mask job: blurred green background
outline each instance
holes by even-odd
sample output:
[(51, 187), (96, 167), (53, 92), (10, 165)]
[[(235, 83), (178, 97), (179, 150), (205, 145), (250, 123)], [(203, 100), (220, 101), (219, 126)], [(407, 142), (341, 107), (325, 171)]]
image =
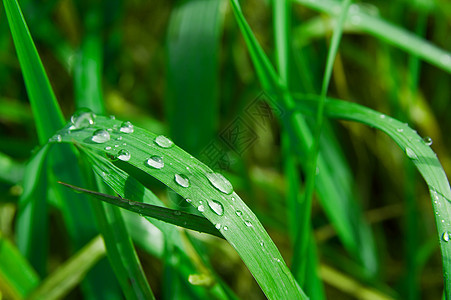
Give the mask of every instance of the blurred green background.
[[(287, 112), (264, 104), (261, 100), (274, 101), (262, 89), (245, 44), (228, 1), (212, 0), (177, 1), (119, 1), (21, 0), (20, 5), (52, 86), (66, 119), (78, 108), (73, 99), (101, 85), (105, 108), (108, 113), (154, 132), (168, 135), (181, 147), (231, 178), (237, 191), (257, 215), (289, 264), (292, 254), (287, 213), (287, 179), (284, 170), (283, 139), (278, 118)], [(440, 299), (443, 286), (440, 252), (436, 239), (434, 216), (426, 184), (395, 144), (382, 133), (356, 123), (332, 121), (330, 128), (336, 139), (329, 150), (341, 149), (354, 180), (353, 191), (375, 236), (379, 270), (372, 278), (362, 279), (354, 259), (345, 251), (318, 202), (314, 200), (312, 220), (320, 263), (320, 272), (329, 299), (349, 299), (360, 295), (349, 286), (357, 285), (357, 289), (371, 286), (381, 291), (385, 296), (403, 299)], [(428, 136), (447, 174), (451, 174), (450, 104), (451, 78), (449, 73), (352, 26), (347, 26), (344, 30), (331, 81), (329, 96), (355, 102), (406, 122), (422, 136)], [(25, 87), (3, 7), (0, 11), (0, 161), (3, 169), (0, 173), (0, 230), (2, 237), (14, 240), (14, 218), (17, 200), (20, 195), (23, 166), (39, 143)], [(289, 86), (293, 93), (319, 94), (333, 25), (331, 17), (298, 3), (293, 3), (289, 25), (292, 34), (288, 51)], [(444, 0), (358, 2), (358, 8), (370, 15), (380, 17), (425, 39), (442, 49), (451, 51), (451, 2)], [(261, 299), (263, 295), (242, 262), (226, 243), (207, 239), (203, 245), (207, 247), (213, 267), (237, 295), (244, 299)], [(272, 1), (250, 0), (241, 2), (244, 14), (258, 40), (274, 65), (276, 60)], [(51, 210), (50, 270), (54, 270), (69, 254), (59, 212)], [(161, 294), (162, 262), (143, 250), (138, 251), (151, 286), (158, 299)], [(156, 186), (155, 193), (172, 205), (180, 204), (169, 197), (161, 186)], [(76, 299), (81, 291), (75, 290), (70, 297)], [(300, 170), (295, 170), (303, 181), (305, 174)], [(88, 74), (101, 74), (99, 81)], [(302, 166), (303, 158), (296, 158)], [(81, 70), (91, 70), (80, 75)]]

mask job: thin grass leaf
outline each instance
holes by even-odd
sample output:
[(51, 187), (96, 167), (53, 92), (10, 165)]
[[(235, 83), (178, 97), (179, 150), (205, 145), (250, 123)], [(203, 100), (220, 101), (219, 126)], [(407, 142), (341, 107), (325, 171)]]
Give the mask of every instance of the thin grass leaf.
[[(64, 119), (53, 92), (43, 66), (24, 19), (22, 13), (16, 0), (5, 0), (3, 2), (17, 53), (32, 109), (35, 120), (40, 143), (43, 144), (53, 135), (55, 131), (61, 128), (60, 124), (64, 124)], [(44, 101), (47, 105), (43, 106)]]
[[(438, 236), (442, 255), (443, 271), (445, 287), (445, 294), (448, 300), (451, 296), (451, 245), (450, 241), (451, 233), (451, 192), (449, 182), (445, 173), (436, 155), (432, 150), (430, 146), (431, 142), (429, 138), (422, 139), (417, 132), (404, 123), (385, 115), (354, 103), (336, 100), (327, 100), (325, 104), (325, 113), (328, 117), (356, 121), (378, 129), (384, 132), (392, 138), (405, 153), (414, 164), (428, 185), (432, 201), (432, 205), (434, 210)], [(305, 112), (315, 113), (316, 110), (314, 101), (305, 99), (310, 99), (313, 97), (299, 97), (300, 101), (297, 104), (297, 108)]]
[[(348, 16), (347, 20), (354, 26), (391, 44), (434, 65), (439, 68), (451, 73), (451, 53), (442, 49), (406, 30), (398, 27), (379, 17), (367, 14), (359, 5), (355, 4), (351, 7), (351, 12)], [(341, 12), (340, 3), (336, 1), (330, 0), (313, 1), (305, 0), (294, 0), (298, 3), (311, 8), (337, 17)]]
[(36, 300), (40, 299), (51, 300), (61, 299), (64, 297), (83, 280), (86, 274), (105, 254), (105, 247), (101, 236), (97, 236), (57, 269), (55, 272), (46, 277), (36, 289), (29, 295), (27, 299), (32, 300)]
[(2, 181), (11, 184), (17, 184), (23, 178), (25, 166), (22, 164), (15, 161), (10, 157), (0, 152), (0, 181)]
[(128, 210), (138, 214), (146, 216), (188, 229), (210, 234), (222, 238), (223, 237), (210, 221), (203, 217), (177, 210), (167, 208), (130, 200), (101, 193), (85, 189), (61, 182), (58, 182), (76, 191), (84, 193), (100, 200)]
[(26, 259), (20, 253), (16, 247), (11, 244), (11, 242), (4, 238), (0, 232), (0, 290), (5, 299), (23, 299), (38, 285), (40, 280), (34, 269), (30, 265)]
[[(79, 130), (70, 131), (68, 126), (59, 132), (64, 142), (74, 142), (114, 157), (123, 162), (122, 168), (137, 168), (149, 177), (154, 177), (172, 189), (186, 199), (191, 199), (190, 203), (194, 206), (219, 229), (221, 233), (237, 251), (269, 299), (289, 298), (294, 299), (305, 299), (306, 297), (293, 278), (276, 247), (254, 214), (234, 192), (230, 183), (224, 178), (178, 147), (165, 137), (156, 135), (128, 123), (124, 124), (120, 121), (98, 116), (94, 124)], [(110, 138), (100, 143), (93, 141), (93, 135), (97, 134), (96, 130), (105, 130)], [(121, 146), (114, 147), (119, 137), (121, 138)]]
[(45, 167), (47, 155), (51, 145), (47, 144), (36, 153), (36, 154), (28, 163), (25, 170), (23, 186), (23, 192), (19, 200), (19, 208), (16, 221), (16, 234), (17, 244), (20, 251), (41, 276), (46, 275), (48, 248), (48, 241), (47, 200), (47, 173)]
[[(318, 166), (320, 170), (316, 180), (316, 190), (320, 196), (321, 204), (337, 231), (342, 242), (349, 252), (360, 261), (364, 267), (363, 276), (375, 276), (377, 269), (376, 256), (372, 234), (368, 225), (365, 221), (352, 193), (352, 181), (342, 155), (330, 149), (340, 149), (336, 147), (329, 147), (329, 143), (335, 140), (331, 139), (327, 144), (321, 147), (324, 151), (320, 155), (318, 159)], [(242, 32), (262, 86), (269, 93), (277, 96), (279, 105), (288, 112), (295, 105), (291, 96), (286, 90), (286, 84), (278, 76), (246, 21), (237, 0), (231, 0), (237, 22)], [(306, 157), (313, 142), (312, 134), (306, 121), (300, 113), (286, 114), (281, 120), (291, 138), (295, 141), (293, 150), (300, 157)], [(335, 173), (337, 172), (341, 173), (338, 179)]]

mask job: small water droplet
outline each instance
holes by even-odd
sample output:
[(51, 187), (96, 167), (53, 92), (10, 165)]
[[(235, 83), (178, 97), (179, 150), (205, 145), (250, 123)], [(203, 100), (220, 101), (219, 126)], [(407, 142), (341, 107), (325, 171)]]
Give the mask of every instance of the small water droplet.
[(209, 206), (217, 215), (222, 216), (224, 214), (224, 210), (223, 205), (219, 202), (215, 200), (209, 200), (208, 203)]
[(231, 197), (231, 200), (234, 201), (236, 200), (235, 197)]
[(117, 144), (113, 146), (116, 148), (120, 146)]
[(162, 157), (158, 156), (153, 156), (146, 160), (147, 165), (151, 167), (156, 169), (160, 169), (164, 167), (164, 162)]
[(233, 192), (233, 188), (231, 184), (222, 174), (218, 173), (207, 173), (206, 175), (211, 184), (217, 189), (223, 193), (227, 194), (231, 194)]
[(61, 143), (62, 141), (62, 136), (60, 134), (56, 134), (58, 135), (55, 135), (49, 139), (49, 142), (54, 142)]
[(124, 143), (121, 145), (125, 146), (128, 144)]
[(74, 113), (71, 117), (71, 122), (72, 124), (69, 129), (72, 130), (82, 129), (90, 126), (94, 124), (94, 122), (95, 114), (91, 111), (88, 109), (83, 108), (85, 109), (81, 109)]
[(407, 147), (405, 150), (408, 157), (414, 160), (418, 159), (417, 155), (416, 155), (412, 149)]
[(401, 132), (400, 133), (404, 131), (402, 128), (398, 128), (397, 131), (397, 132)]
[(262, 240), (260, 243), (261, 248), (262, 247), (264, 246), (264, 242)]
[(175, 182), (179, 185), (185, 188), (189, 187), (190, 183), (188, 177), (182, 174), (175, 174), (174, 179), (175, 177)]
[(111, 146), (107, 146), (106, 148), (105, 146), (105, 150), (111, 150), (113, 148)]
[(112, 132), (114, 130), (111, 128), (107, 128), (108, 133), (109, 132)]
[(250, 221), (246, 220), (245, 223), (246, 226), (249, 227), (253, 227), (252, 223)]
[(110, 140), (110, 136), (109, 132), (103, 129), (97, 129), (93, 134), (91, 138), (93, 142), (98, 143), (104, 143)]
[(191, 203), (192, 201), (192, 200), (187, 198), (186, 201), (187, 203)]
[(427, 136), (428, 137), (424, 137), (422, 140), (425, 145), (430, 146), (431, 146), (433, 142), (432, 138), (431, 138)]
[(219, 230), (221, 228), (221, 224), (219, 223), (215, 225), (215, 228)]
[(117, 118), (113, 115), (111, 115), (108, 117), (112, 120), (115, 120)]
[(124, 139), (122, 138), (124, 137), (120, 136), (117, 138), (115, 139), (118, 140), (118, 141)]
[(445, 242), (449, 242), (449, 241), (451, 237), (451, 233), (449, 231), (445, 231), (442, 236), (442, 238)]
[(441, 222), (444, 223), (445, 221), (446, 220), (442, 219)]
[(384, 119), (385, 117), (386, 119), (386, 115), (382, 114), (381, 113), (380, 118)]
[(166, 137), (162, 135), (160, 135), (155, 138), (155, 143), (161, 147), (164, 148), (171, 148), (174, 144), (171, 140)]
[(224, 231), (227, 231), (228, 229), (227, 225), (226, 227), (225, 225), (223, 228)]
[(118, 152), (118, 154), (117, 158), (123, 161), (127, 161), (130, 160), (131, 156), (130, 152), (128, 150), (122, 149)]
[(120, 128), (119, 131), (125, 133), (132, 133), (134, 132), (134, 128), (133, 124), (129, 121), (126, 121), (122, 123)]
[(242, 212), (239, 210), (237, 210), (236, 213), (236, 215), (240, 217), (241, 215), (242, 217)]
[(204, 205), (200, 204), (202, 205), (199, 205), (197, 209), (198, 209), (199, 212), (204, 212), (205, 210), (205, 209)]

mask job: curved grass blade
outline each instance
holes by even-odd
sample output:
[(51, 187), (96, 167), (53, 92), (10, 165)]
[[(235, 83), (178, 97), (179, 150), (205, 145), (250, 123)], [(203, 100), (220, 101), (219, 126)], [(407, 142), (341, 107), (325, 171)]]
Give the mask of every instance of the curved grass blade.
[(88, 190), (65, 183), (58, 182), (76, 191), (84, 193), (100, 200), (128, 210), (138, 214), (166, 222), (175, 225), (200, 232), (210, 234), (222, 238), (223, 237), (210, 221), (203, 217), (181, 211), (135, 201), (113, 196), (106, 194)]
[[(428, 185), (432, 201), (432, 205), (434, 210), (438, 236), (442, 255), (443, 271), (445, 286), (445, 292), (447, 299), (451, 298), (451, 192), (449, 182), (445, 173), (436, 155), (430, 147), (430, 141), (426, 138), (424, 141), (417, 133), (417, 132), (404, 123), (385, 115), (354, 103), (343, 101), (328, 99), (325, 104), (325, 113), (328, 117), (356, 121), (378, 129), (384, 132), (392, 138), (406, 154), (416, 167)], [(309, 100), (313, 97), (299, 97), (300, 101), (297, 104), (297, 108), (305, 112), (315, 113), (316, 109), (315, 101)]]
[[(227, 180), (178, 147), (165, 137), (156, 135), (127, 123), (123, 124), (118, 120), (98, 116), (94, 124), (80, 130), (69, 131), (69, 126), (59, 132), (64, 142), (76, 143), (114, 157), (124, 162), (124, 168), (131, 166), (144, 172), (147, 176), (156, 178), (186, 199), (191, 199), (191, 203), (208, 219), (213, 223), (236, 250), (253, 275), (266, 295), (270, 299), (306, 299), (305, 295), (296, 283), (278, 250), (255, 215), (233, 191), (232, 187)], [(104, 130), (110, 129), (109, 134), (110, 138), (99, 144), (92, 140), (94, 132), (99, 129)], [(163, 158), (164, 166), (157, 164), (157, 168), (152, 167), (153, 161), (147, 161), (152, 157)], [(115, 146), (119, 137), (121, 145)]]
[[(351, 7), (351, 12), (348, 16), (347, 20), (354, 26), (389, 43), (438, 67), (450, 73), (451, 73), (451, 53), (441, 49), (429, 42), (408, 31), (391, 24), (383, 19), (368, 14), (356, 4)], [(330, 0), (313, 1), (307, 0), (294, 0), (296, 2), (316, 10), (336, 16), (341, 13), (340, 3), (336, 1)]]
[(0, 291), (6, 299), (23, 299), (38, 285), (40, 280), (34, 269), (30, 266), (28, 262), (12, 244), (0, 234)]
[(82, 281), (86, 274), (105, 254), (105, 248), (101, 237), (97, 236), (57, 269), (56, 271), (43, 280), (39, 286), (26, 298), (30, 300), (36, 300), (41, 299), (52, 300), (61, 299), (65, 296), (77, 285)]

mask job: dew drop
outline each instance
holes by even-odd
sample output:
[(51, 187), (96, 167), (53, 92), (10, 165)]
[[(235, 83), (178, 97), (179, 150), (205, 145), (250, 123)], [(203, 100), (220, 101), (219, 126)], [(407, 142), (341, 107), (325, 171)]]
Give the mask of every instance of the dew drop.
[(175, 174), (175, 182), (179, 185), (185, 188), (189, 187), (190, 183), (188, 177), (182, 174)]
[(113, 146), (116, 148), (120, 146), (117, 144)]
[(118, 154), (117, 158), (123, 161), (127, 161), (130, 160), (131, 156), (130, 152), (128, 150), (122, 149), (118, 152)]
[(223, 226), (223, 230), (226, 231), (228, 230), (228, 227), (227, 226)]
[(80, 109), (71, 116), (71, 122), (72, 124), (69, 129), (72, 130), (82, 129), (90, 126), (94, 124), (94, 122), (95, 114), (91, 111), (88, 109)]
[(104, 143), (110, 140), (110, 135), (108, 131), (103, 129), (97, 129), (93, 134), (91, 138), (93, 142), (98, 143)]
[(151, 167), (156, 169), (160, 169), (164, 167), (164, 162), (162, 157), (158, 156), (153, 156), (148, 159), (147, 158), (146, 164)]
[(186, 201), (187, 203), (191, 203), (192, 201), (192, 200), (187, 198)]
[(62, 141), (62, 136), (60, 134), (56, 134), (58, 135), (55, 135), (49, 139), (49, 142), (54, 142), (61, 143)]
[(386, 118), (386, 115), (382, 114), (380, 116), (381, 120), (382, 119)]
[(223, 205), (219, 202), (215, 200), (209, 200), (208, 203), (209, 206), (217, 215), (222, 216), (224, 214), (224, 210)]
[(111, 150), (113, 148), (111, 146), (107, 146), (106, 148), (105, 146), (105, 150)]
[(250, 221), (246, 220), (245, 223), (246, 226), (249, 227), (253, 227), (252, 223)]
[(400, 133), (404, 131), (402, 128), (398, 128), (397, 131), (397, 132), (401, 132)]
[(236, 215), (240, 217), (241, 215), (242, 217), (242, 212), (239, 210), (237, 210), (236, 213)]
[(233, 188), (231, 184), (222, 174), (218, 173), (207, 173), (206, 175), (211, 184), (217, 189), (223, 193), (227, 194), (231, 194), (233, 192)]
[(422, 139), (423, 143), (427, 146), (431, 146), (433, 142), (432, 138), (431, 138), (427, 136), (428, 137), (425, 137)]
[(115, 120), (117, 118), (113, 115), (111, 115), (108, 117), (112, 120)]
[(166, 137), (162, 135), (160, 135), (155, 138), (155, 143), (159, 146), (163, 148), (171, 148), (174, 144), (171, 140)]
[(116, 140), (122, 140), (124, 138), (122, 136), (118, 136), (120, 137), (116, 138)]
[(204, 212), (205, 210), (205, 209), (204, 205), (200, 204), (202, 205), (199, 205), (197, 209), (198, 209), (199, 212)]
[(405, 150), (408, 157), (415, 160), (416, 159), (418, 159), (417, 155), (415, 154), (413, 150), (407, 147)]
[(445, 242), (449, 242), (449, 241), (451, 237), (451, 233), (449, 231), (445, 231), (442, 236), (442, 238)]
[(262, 247), (264, 246), (264, 242), (262, 240), (260, 243), (261, 248)]
[(120, 128), (119, 131), (125, 133), (132, 133), (134, 132), (134, 128), (133, 124), (129, 121), (126, 121), (122, 123)]
[(235, 197), (231, 197), (231, 200), (234, 201), (236, 200)]
[(219, 223), (215, 225), (215, 228), (219, 230), (221, 228), (221, 224)]

